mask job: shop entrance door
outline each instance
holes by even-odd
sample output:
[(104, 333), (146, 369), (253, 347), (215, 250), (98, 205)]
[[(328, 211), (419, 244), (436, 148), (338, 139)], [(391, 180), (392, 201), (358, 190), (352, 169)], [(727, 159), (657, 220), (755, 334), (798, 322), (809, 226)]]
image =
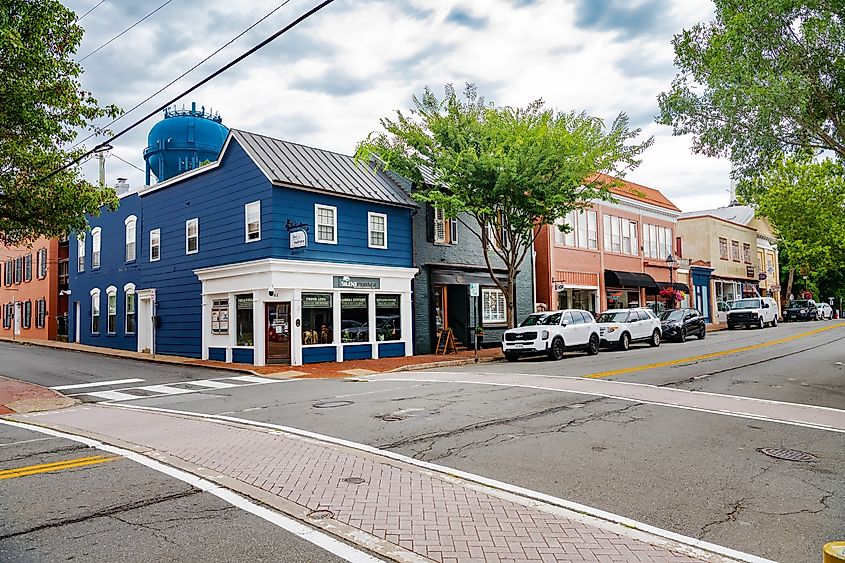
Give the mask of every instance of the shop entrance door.
[(291, 329), (290, 325), (291, 315), (291, 305), (290, 302), (270, 303), (266, 305), (266, 364), (289, 364), (291, 357)]

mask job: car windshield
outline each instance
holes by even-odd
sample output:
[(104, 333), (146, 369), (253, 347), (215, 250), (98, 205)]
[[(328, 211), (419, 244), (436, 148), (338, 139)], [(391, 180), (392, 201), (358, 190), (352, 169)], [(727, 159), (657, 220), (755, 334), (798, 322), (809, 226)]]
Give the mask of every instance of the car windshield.
[(760, 308), (760, 299), (740, 299), (742, 300), (731, 301), (729, 304), (730, 309), (753, 309)]
[(794, 301), (790, 301), (788, 307), (791, 308), (795, 308), (806, 307), (810, 306), (810, 302), (806, 300), (792, 300)]
[(546, 325), (555, 325), (559, 324), (561, 319), (562, 313), (559, 312), (557, 313), (550, 314), (541, 319), (539, 324)]
[(542, 322), (545, 317), (549, 316), (546, 312), (541, 314), (532, 314), (525, 318), (518, 326), (522, 327), (529, 326), (535, 326), (541, 324), (545, 324)]
[(681, 310), (671, 310), (669, 311), (664, 311), (660, 316), (661, 321), (680, 321), (684, 319), (684, 312)]
[(624, 322), (627, 322), (629, 311), (625, 310), (620, 310), (618, 311), (608, 311), (600, 314), (596, 321), (599, 323)]

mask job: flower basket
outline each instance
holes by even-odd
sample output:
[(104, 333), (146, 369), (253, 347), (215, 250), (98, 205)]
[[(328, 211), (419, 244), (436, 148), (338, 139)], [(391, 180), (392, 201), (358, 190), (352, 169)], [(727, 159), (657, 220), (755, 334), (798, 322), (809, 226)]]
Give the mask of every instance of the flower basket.
[(667, 287), (660, 290), (658, 294), (661, 298), (668, 300), (681, 302), (685, 297), (684, 292), (671, 288)]

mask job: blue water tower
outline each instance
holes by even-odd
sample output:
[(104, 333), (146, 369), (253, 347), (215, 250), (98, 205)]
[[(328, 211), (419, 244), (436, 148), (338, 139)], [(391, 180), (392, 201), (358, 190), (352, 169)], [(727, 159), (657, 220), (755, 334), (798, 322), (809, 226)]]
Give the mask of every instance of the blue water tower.
[(159, 183), (181, 173), (197, 168), (203, 162), (216, 160), (228, 134), (228, 128), (223, 125), (220, 115), (205, 111), (204, 106), (197, 110), (195, 101), (189, 109), (167, 108), (163, 119), (152, 128), (148, 136), (148, 145), (144, 151), (144, 158), (146, 162), (146, 184), (150, 186), (150, 173), (154, 174)]

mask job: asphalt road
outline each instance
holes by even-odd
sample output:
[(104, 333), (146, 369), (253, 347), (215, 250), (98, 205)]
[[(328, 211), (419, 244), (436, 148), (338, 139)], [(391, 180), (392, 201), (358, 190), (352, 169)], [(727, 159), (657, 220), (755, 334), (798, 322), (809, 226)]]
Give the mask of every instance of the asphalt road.
[(302, 539), (198, 489), (123, 458), (51, 471), (11, 477), (4, 470), (110, 455), (74, 442), (0, 424), (0, 505), (4, 508), (0, 522), (0, 561), (22, 563), (66, 560), (97, 561), (279, 561), (316, 562), (341, 560)]
[[(845, 538), (845, 433), (659, 405), (505, 384), (494, 386), (458, 382), (463, 374), (493, 373), (508, 376), (514, 385), (536, 384), (546, 376), (594, 377), (619, 384), (632, 383), (845, 409), (845, 328), (834, 321), (790, 324), (762, 330), (721, 331), (683, 344), (665, 343), (658, 349), (638, 345), (627, 352), (604, 351), (595, 358), (573, 353), (559, 362), (537, 360), (459, 367), (418, 376), (422, 381), (391, 381), (384, 375), (368, 381), (308, 380), (135, 400), (136, 404), (226, 415), (282, 424), (361, 442), (533, 489), (688, 535), (779, 561), (818, 561), (822, 543)], [(65, 352), (45, 351), (47, 363), (4, 346), (0, 373), (24, 379), (34, 373), (50, 385), (62, 385), (66, 376), (53, 366), (66, 366)], [(87, 378), (105, 380), (125, 375), (120, 360), (82, 355)], [(147, 380), (158, 382), (185, 380), (195, 369), (163, 366), (142, 365)], [(776, 459), (759, 452), (759, 448), (795, 449), (812, 454), (816, 461), (798, 462)], [(426, 376), (450, 380), (442, 383), (425, 382)]]

